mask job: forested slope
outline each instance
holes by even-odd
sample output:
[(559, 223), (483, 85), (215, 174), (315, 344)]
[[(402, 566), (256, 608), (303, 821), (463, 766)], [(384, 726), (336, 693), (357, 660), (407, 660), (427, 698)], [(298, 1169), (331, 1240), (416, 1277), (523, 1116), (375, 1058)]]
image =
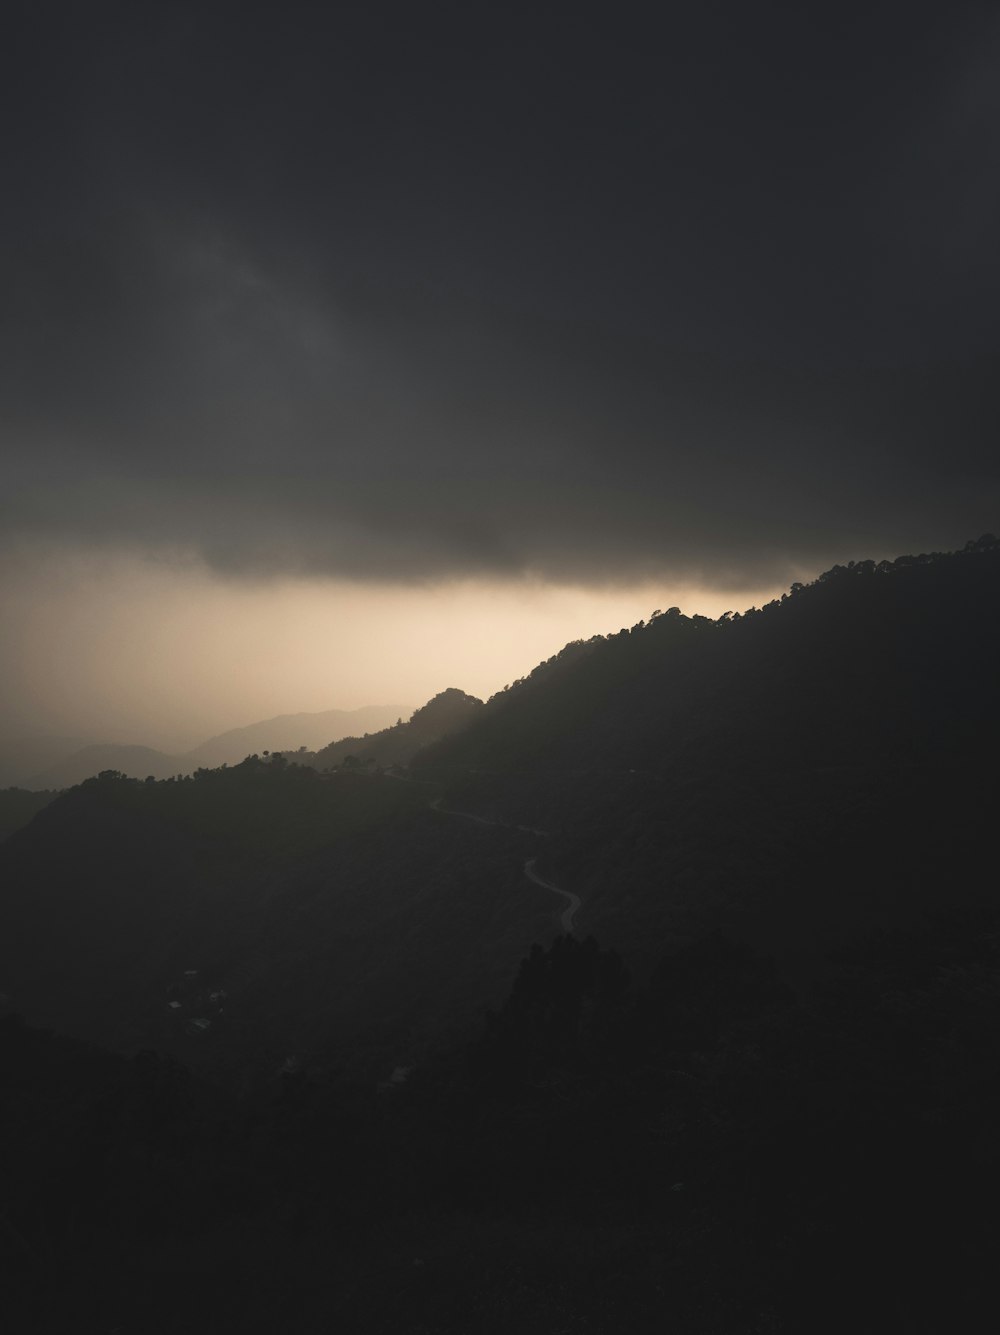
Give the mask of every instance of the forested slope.
[[(475, 1019), (476, 1007), (503, 994), (518, 960), (532, 940), (550, 933), (554, 899), (526, 882), (521, 867), (532, 845), (516, 830), (478, 828), (430, 809), (431, 791), (421, 785), (348, 772), (324, 779), (306, 768), (252, 758), (240, 766), (154, 784), (108, 773), (62, 795), (0, 848), (0, 985), (29, 1019), (127, 1052), (150, 1046), (179, 1055), (227, 1082), (271, 1072), (291, 1055), (297, 1060), (336, 1050), (335, 1059), (387, 1068)], [(190, 1031), (195, 1019), (209, 1019), (208, 1028)]]
[(987, 537), (961, 552), (838, 567), (762, 609), (713, 621), (672, 611), (616, 635), (573, 645), (490, 702), (464, 733), (426, 749), (414, 762), (414, 773), (448, 784), (452, 801), (552, 830), (548, 864), (585, 898), (582, 923), (623, 944), (639, 945), (649, 933), (698, 931), (717, 922), (754, 932), (759, 939), (795, 938), (797, 945), (817, 935), (892, 918), (905, 905), (977, 888), (977, 867), (989, 847), (1000, 718), (995, 665), (1000, 659), (1000, 549)]

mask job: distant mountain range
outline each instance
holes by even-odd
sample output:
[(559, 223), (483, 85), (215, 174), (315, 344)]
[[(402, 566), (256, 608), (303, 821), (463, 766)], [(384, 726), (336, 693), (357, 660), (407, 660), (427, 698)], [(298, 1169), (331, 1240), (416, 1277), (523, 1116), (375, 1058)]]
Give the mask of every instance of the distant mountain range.
[(60, 735), (50, 736), (27, 735), (0, 738), (0, 789), (16, 786), (24, 788), (29, 780), (94, 742), (93, 737)]
[(286, 714), (220, 733), (183, 754), (169, 754), (147, 746), (87, 742), (81, 738), (63, 737), (23, 738), (0, 742), (0, 787), (16, 786), (33, 790), (50, 790), (70, 787), (105, 770), (117, 770), (131, 777), (163, 779), (178, 774), (235, 763), (258, 751), (316, 750), (347, 735), (383, 729), (411, 711), (408, 705), (371, 705), (352, 710), (334, 709), (310, 713)]

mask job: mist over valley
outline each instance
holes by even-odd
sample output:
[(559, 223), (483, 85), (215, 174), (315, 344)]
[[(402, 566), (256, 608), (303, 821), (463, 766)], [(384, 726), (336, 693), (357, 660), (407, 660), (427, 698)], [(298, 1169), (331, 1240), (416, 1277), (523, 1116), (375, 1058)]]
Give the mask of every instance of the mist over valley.
[(209, 739), (184, 754), (169, 755), (150, 747), (109, 743), (80, 743), (78, 739), (27, 737), (0, 742), (0, 771), (2, 786), (35, 789), (56, 789), (72, 786), (107, 769), (117, 770), (134, 778), (152, 776), (158, 779), (237, 762), (255, 751), (313, 749), (356, 731), (377, 731), (410, 710), (403, 706), (391, 705), (284, 715), (230, 730)]

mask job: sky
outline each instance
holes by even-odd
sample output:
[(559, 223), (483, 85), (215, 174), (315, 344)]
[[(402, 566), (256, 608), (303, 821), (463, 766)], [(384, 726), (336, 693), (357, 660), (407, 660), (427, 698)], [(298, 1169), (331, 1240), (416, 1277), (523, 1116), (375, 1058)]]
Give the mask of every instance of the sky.
[(0, 218), (0, 611), (0, 735), (51, 730), (176, 745), (273, 713), (423, 699), (450, 684), (487, 696), (572, 639), (618, 628), (669, 604), (709, 614), (754, 604), (838, 561), (954, 547), (997, 526), (1000, 318), (1000, 16), (990, 4), (473, 4), (54, 3), (12, 0), (6, 22), (4, 209)]

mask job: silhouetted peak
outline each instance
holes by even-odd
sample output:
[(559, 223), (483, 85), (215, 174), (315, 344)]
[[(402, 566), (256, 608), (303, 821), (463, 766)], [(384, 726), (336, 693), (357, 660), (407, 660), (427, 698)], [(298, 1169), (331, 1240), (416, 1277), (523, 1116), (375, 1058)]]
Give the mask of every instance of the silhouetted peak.
[(415, 711), (408, 720), (363, 737), (345, 738), (320, 750), (309, 761), (321, 769), (348, 763), (350, 768), (368, 764), (388, 765), (407, 764), (418, 750), (463, 729), (483, 707), (482, 701), (455, 687), (445, 689)]
[(458, 688), (450, 687), (440, 692), (430, 699), (426, 704), (415, 710), (409, 722), (413, 723), (438, 717), (446, 714), (450, 717), (456, 714), (472, 714), (483, 704), (482, 700), (468, 694)]

